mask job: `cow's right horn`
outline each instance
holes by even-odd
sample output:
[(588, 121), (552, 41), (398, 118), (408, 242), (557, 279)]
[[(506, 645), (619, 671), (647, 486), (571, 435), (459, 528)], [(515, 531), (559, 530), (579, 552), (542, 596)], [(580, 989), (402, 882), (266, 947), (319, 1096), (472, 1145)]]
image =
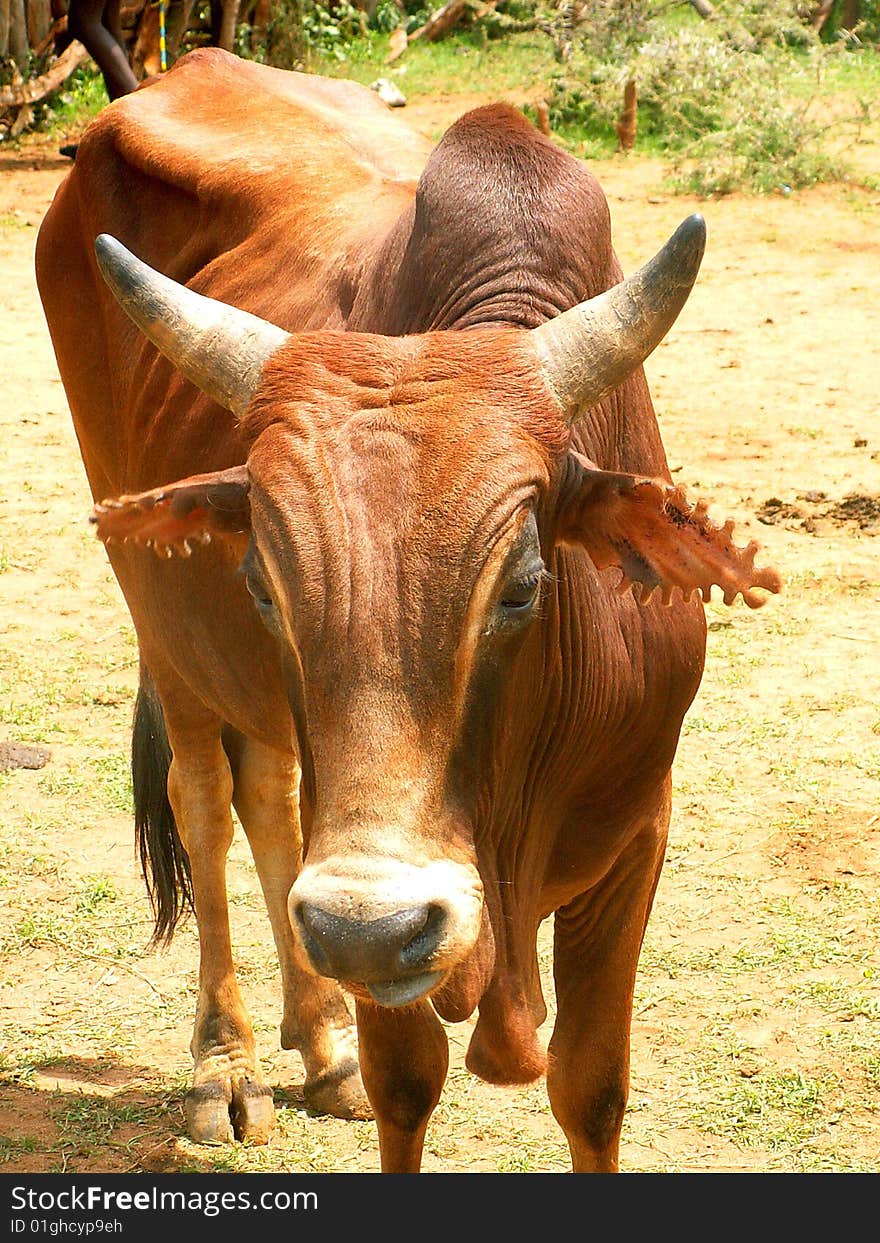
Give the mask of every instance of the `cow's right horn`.
[(102, 275), (125, 312), (166, 357), (177, 366), (184, 375), (217, 402), (242, 417), (250, 403), (267, 359), (290, 338), (287, 332), (254, 315), (198, 293), (152, 269), (111, 235), (102, 234), (95, 240), (95, 252)]
[(685, 219), (662, 249), (649, 262), (615, 287), (566, 311), (531, 331), (547, 382), (558, 399), (568, 422), (589, 406), (598, 402), (640, 365), (663, 339), (682, 309), (696, 279), (705, 246), (706, 228), (702, 215), (695, 214)]

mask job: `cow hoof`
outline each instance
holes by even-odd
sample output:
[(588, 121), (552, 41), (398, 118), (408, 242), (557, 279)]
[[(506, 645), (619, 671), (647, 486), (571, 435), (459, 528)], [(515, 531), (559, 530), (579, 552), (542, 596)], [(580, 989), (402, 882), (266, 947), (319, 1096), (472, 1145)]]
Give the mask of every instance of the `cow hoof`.
[(212, 1145), (226, 1144), (232, 1141), (234, 1136), (230, 1115), (231, 1091), (228, 1086), (216, 1081), (209, 1081), (193, 1087), (187, 1093), (184, 1100), (184, 1109), (187, 1134), (196, 1143)]
[(347, 1059), (331, 1070), (306, 1082), (304, 1086), (304, 1096), (306, 1104), (312, 1111), (348, 1120), (372, 1120), (374, 1116), (365, 1091), (357, 1062), (352, 1059)]
[(271, 1134), (274, 1127), (274, 1108), (272, 1090), (266, 1085), (258, 1081), (243, 1078), (234, 1088), (231, 1114), (234, 1131), (237, 1139), (260, 1145), (268, 1143)]
[(274, 1125), (274, 1109), (271, 1089), (257, 1081), (242, 1078), (234, 1087), (215, 1080), (196, 1085), (185, 1095), (184, 1106), (187, 1133), (194, 1142), (209, 1145), (229, 1144), (235, 1139), (257, 1144), (267, 1144)]

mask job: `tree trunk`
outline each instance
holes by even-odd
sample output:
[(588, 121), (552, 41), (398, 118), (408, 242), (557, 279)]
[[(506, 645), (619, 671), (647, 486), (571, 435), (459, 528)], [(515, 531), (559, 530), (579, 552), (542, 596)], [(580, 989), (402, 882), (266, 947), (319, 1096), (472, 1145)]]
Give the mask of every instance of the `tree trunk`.
[(187, 31), (195, 4), (195, 0), (176, 0), (170, 6), (168, 10), (166, 36), (166, 48), (169, 66), (177, 58), (183, 38)]
[(212, 35), (211, 40), (213, 44), (229, 52), (233, 52), (239, 14), (240, 0), (211, 0), (211, 21)]
[(702, 19), (714, 18), (715, 14), (714, 6), (707, 0), (690, 0), (690, 2)]
[(25, 69), (28, 59), (29, 51), (24, 4), (24, 0), (11, 0), (10, 7), (10, 19), (8, 49), (8, 54), (20, 69)]
[(268, 26), (271, 14), (271, 0), (257, 0), (253, 10), (251, 37), (251, 50), (255, 51), (265, 45), (268, 32)]
[(52, 18), (50, 0), (27, 0), (27, 32), (29, 44), (32, 49), (40, 45), (52, 26)]
[(10, 0), (0, 0), (0, 59), (6, 58), (8, 54), (10, 19)]
[(844, 0), (841, 21), (841, 28), (845, 31), (852, 31), (861, 19), (861, 7), (860, 0)]

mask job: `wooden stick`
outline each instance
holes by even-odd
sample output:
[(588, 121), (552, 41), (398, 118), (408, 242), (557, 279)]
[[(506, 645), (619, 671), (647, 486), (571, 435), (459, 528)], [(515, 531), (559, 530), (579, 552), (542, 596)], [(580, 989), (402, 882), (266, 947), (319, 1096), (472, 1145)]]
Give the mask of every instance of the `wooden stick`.
[(58, 35), (67, 31), (67, 15), (65, 14), (56, 20), (40, 43), (39, 43), (32, 49), (35, 57), (39, 57), (45, 53)]
[(88, 58), (89, 54), (82, 44), (74, 40), (47, 73), (35, 79), (15, 85), (11, 85), (0, 88), (0, 113), (41, 100), (59, 88), (75, 70)]
[(616, 131), (618, 136), (619, 150), (628, 151), (634, 146), (637, 130), (637, 84), (635, 79), (629, 79), (625, 85), (623, 110), (616, 125)]
[(811, 22), (814, 30), (818, 33), (821, 31), (830, 15), (834, 4), (834, 0), (825, 0), (819, 6), (813, 15)]
[(29, 103), (23, 106), (19, 111), (9, 131), (9, 137), (13, 139), (17, 138), (22, 132), (30, 126), (33, 120), (33, 106)]
[(552, 136), (552, 132), (550, 122), (549, 107), (545, 99), (541, 99), (536, 102), (535, 106), (537, 122), (537, 127), (541, 133), (548, 137)]
[(43, 41), (53, 22), (50, 5), (50, 0), (28, 0), (26, 7), (26, 26), (29, 45), (33, 49)]
[(426, 23), (408, 36), (409, 43), (423, 37), (431, 41), (438, 39), (455, 25), (463, 15), (467, 5), (467, 0), (450, 0), (430, 17)]

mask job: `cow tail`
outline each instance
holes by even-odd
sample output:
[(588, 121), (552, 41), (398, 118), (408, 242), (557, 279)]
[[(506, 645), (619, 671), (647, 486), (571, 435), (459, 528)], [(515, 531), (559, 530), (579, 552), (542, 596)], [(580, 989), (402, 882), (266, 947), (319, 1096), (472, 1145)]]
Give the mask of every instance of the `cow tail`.
[(167, 791), (167, 782), (172, 756), (167, 736), (162, 708), (143, 670), (133, 717), (131, 758), (135, 819), (135, 843), (154, 916), (153, 946), (170, 944), (177, 925), (193, 904), (190, 863), (180, 837)]

